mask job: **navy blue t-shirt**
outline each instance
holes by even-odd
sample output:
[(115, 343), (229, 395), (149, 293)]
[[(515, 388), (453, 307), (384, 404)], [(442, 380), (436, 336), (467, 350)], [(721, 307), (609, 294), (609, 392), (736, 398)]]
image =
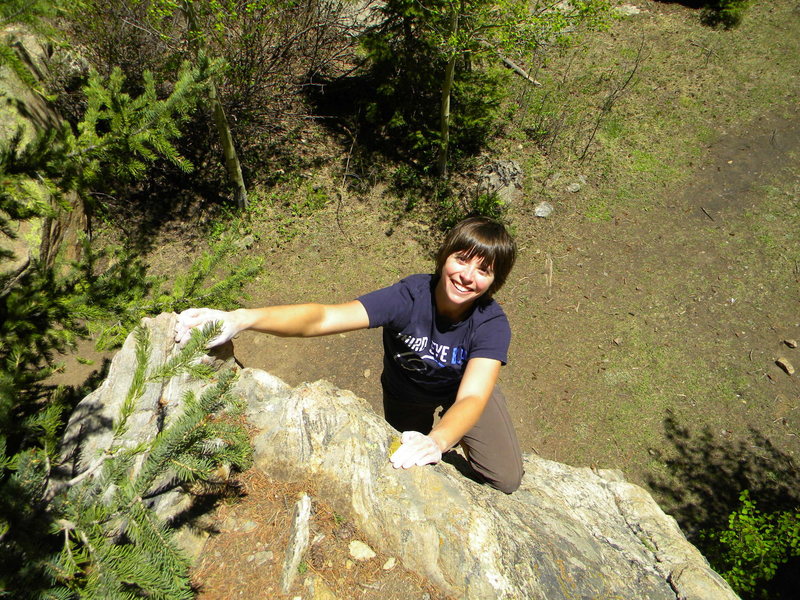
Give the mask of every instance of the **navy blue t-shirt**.
[(391, 286), (358, 297), (368, 313), (370, 328), (383, 327), (384, 361), (384, 383), (392, 395), (409, 402), (435, 405), (451, 403), (454, 399), (468, 360), (477, 357), (494, 359), (506, 363), (511, 334), (507, 318), (501, 307), (492, 298), (485, 302), (477, 302), (467, 317), (456, 323), (436, 315), (434, 290), (438, 278), (433, 275), (418, 274), (407, 277)]

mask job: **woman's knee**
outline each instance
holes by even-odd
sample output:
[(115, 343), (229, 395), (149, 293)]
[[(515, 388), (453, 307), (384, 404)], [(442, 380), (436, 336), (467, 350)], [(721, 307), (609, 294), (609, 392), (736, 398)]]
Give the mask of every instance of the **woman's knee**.
[(507, 494), (511, 494), (519, 488), (524, 474), (521, 459), (518, 464), (516, 461), (512, 461), (500, 468), (492, 468), (476, 462), (467, 453), (468, 461), (473, 470), (485, 484)]
[(484, 476), (488, 485), (504, 493), (509, 494), (513, 493), (520, 487), (524, 471), (519, 470), (506, 473), (501, 473), (490, 479), (488, 477)]

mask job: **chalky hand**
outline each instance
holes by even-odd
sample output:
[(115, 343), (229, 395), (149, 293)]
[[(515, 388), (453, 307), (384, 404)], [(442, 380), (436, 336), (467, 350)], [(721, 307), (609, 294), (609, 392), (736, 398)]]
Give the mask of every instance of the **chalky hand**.
[(178, 346), (184, 346), (191, 336), (191, 332), (194, 328), (201, 327), (211, 322), (219, 322), (222, 326), (222, 332), (206, 344), (206, 348), (210, 348), (224, 344), (238, 334), (240, 330), (233, 317), (232, 313), (209, 308), (192, 308), (179, 313), (175, 329), (175, 341)]
[(407, 431), (402, 433), (401, 439), (402, 445), (391, 455), (390, 460), (394, 468), (401, 468), (405, 469), (415, 466), (421, 466), (427, 464), (438, 462), (442, 458), (442, 454), (437, 444), (431, 437), (415, 431)]

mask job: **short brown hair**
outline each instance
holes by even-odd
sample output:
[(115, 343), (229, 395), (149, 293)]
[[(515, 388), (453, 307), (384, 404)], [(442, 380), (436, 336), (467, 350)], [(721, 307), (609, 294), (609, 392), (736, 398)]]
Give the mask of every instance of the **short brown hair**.
[(494, 275), (494, 280), (485, 296), (490, 297), (503, 286), (514, 264), (516, 257), (516, 243), (501, 223), (485, 217), (471, 217), (460, 222), (451, 229), (437, 252), (436, 261), (436, 274), (440, 276), (445, 262), (449, 256), (457, 252), (463, 252), (469, 258), (480, 256), (483, 266), (492, 270)]

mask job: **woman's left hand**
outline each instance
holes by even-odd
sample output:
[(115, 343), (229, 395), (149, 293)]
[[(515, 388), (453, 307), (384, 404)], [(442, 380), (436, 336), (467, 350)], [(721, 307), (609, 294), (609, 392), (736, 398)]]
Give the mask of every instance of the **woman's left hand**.
[(407, 431), (402, 433), (401, 438), (402, 445), (393, 453), (390, 459), (394, 468), (401, 468), (405, 469), (415, 466), (421, 466), (427, 464), (435, 463), (441, 460), (442, 453), (438, 445), (431, 437), (415, 431)]

